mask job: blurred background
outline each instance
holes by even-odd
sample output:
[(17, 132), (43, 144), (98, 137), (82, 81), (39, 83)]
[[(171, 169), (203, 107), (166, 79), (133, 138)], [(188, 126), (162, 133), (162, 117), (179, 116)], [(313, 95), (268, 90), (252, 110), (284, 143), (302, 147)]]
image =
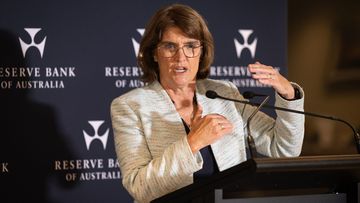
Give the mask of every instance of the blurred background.
[[(315, 112), (322, 114), (334, 116), (345, 120), (352, 124), (358, 131), (360, 127), (360, 13), (360, 1), (350, 0), (341, 1), (339, 0), (332, 1), (318, 0), (290, 0), (288, 3), (288, 78), (301, 84), (305, 92), (305, 111)], [(346, 125), (340, 122), (311, 117), (307, 116), (306, 123), (305, 137), (302, 155), (341, 154), (347, 154), (356, 153), (353, 134), (350, 128)]]

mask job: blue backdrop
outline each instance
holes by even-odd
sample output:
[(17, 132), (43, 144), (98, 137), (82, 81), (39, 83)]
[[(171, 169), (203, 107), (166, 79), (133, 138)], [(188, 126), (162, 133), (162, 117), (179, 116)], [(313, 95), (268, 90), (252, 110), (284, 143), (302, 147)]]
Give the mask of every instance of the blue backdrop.
[[(116, 97), (143, 84), (138, 80), (141, 72), (137, 65), (135, 55), (146, 23), (159, 7), (170, 3), (170, 1), (147, 1), (143, 0), (121, 1), (40, 1), (2, 0), (0, 4), (0, 125), (0, 170), (1, 202), (134, 202), (121, 185), (121, 176), (115, 154), (110, 118), (110, 102)], [(215, 60), (211, 68), (211, 78), (234, 81), (240, 91), (251, 90), (259, 93), (274, 94), (272, 89), (263, 86), (252, 80), (245, 66), (256, 61), (271, 65), (279, 69), (286, 76), (287, 10), (286, 0), (189, 1), (176, 1), (187, 4), (198, 10), (204, 16), (215, 39)]]

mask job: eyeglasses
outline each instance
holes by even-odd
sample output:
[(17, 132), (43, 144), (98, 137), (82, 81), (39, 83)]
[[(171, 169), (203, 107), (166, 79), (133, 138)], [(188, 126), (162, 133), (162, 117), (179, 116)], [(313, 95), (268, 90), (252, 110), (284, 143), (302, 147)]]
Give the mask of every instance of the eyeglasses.
[(169, 58), (174, 57), (177, 53), (179, 49), (183, 49), (182, 50), (185, 56), (189, 58), (193, 58), (198, 56), (200, 55), (202, 46), (200, 42), (194, 42), (188, 43), (180, 47), (175, 44), (176, 43), (168, 42), (161, 42), (157, 47), (160, 51), (159, 53), (161, 57)]

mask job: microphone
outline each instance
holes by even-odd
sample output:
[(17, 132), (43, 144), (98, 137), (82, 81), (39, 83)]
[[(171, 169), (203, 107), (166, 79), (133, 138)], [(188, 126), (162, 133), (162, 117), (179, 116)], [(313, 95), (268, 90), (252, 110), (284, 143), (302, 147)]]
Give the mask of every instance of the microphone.
[[(335, 121), (339, 121), (345, 124), (350, 127), (353, 132), (353, 134), (357, 150), (357, 151), (360, 155), (360, 135), (350, 123), (342, 119), (336, 117), (318, 114), (316, 113), (301, 111), (291, 109), (280, 107), (269, 105), (263, 104), (262, 106), (265, 108), (275, 109), (278, 110), (295, 113), (321, 118), (322, 118)], [(259, 106), (261, 104), (257, 103), (254, 103), (246, 101), (233, 99), (231, 98), (227, 98), (219, 95), (215, 92), (211, 90), (210, 90), (206, 92), (206, 96), (209, 98), (213, 99), (218, 98), (235, 102), (246, 104), (250, 104), (255, 106)], [(246, 93), (249, 95), (257, 95), (254, 93)]]
[[(254, 103), (242, 100), (238, 100), (230, 98), (223, 97), (219, 95), (214, 91), (210, 90), (209, 90), (205, 92), (206, 96), (207, 97), (213, 99), (218, 98), (231, 101), (240, 103), (253, 105), (257, 103)], [(258, 105), (260, 105), (259, 103)]]
[(260, 109), (269, 99), (271, 97), (267, 96), (266, 97), (260, 104), (252, 113), (247, 120), (247, 132), (248, 134), (247, 139), (249, 147), (250, 154), (250, 158), (256, 158), (257, 156), (256, 148), (254, 140), (251, 134), (250, 127), (250, 123), (252, 119), (255, 115)]

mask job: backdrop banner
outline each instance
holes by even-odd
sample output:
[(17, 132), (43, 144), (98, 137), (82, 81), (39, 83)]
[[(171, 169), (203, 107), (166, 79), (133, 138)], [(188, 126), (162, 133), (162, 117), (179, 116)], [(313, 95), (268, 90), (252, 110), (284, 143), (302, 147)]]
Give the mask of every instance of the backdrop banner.
[[(134, 202), (122, 185), (121, 176), (115, 152), (110, 116), (110, 104), (113, 99), (130, 90), (144, 85), (139, 79), (142, 73), (136, 62), (136, 56), (145, 25), (154, 12), (172, 1), (147, 1), (143, 0), (121, 1), (114, 0), (102, 1), (40, 1), (2, 0), (0, 4), (0, 156), (0, 181), (1, 191), (0, 202), (57, 202), (61, 203), (78, 202)], [(273, 89), (262, 85), (251, 78), (247, 65), (256, 61), (273, 66), (283, 74), (287, 75), (287, 0), (278, 0), (190, 1), (175, 1), (187, 4), (198, 10), (206, 20), (215, 40), (215, 60), (211, 67), (211, 78), (233, 81), (242, 93), (248, 90), (272, 96), (271, 103), (275, 102)], [(275, 112), (268, 111), (273, 117)]]

